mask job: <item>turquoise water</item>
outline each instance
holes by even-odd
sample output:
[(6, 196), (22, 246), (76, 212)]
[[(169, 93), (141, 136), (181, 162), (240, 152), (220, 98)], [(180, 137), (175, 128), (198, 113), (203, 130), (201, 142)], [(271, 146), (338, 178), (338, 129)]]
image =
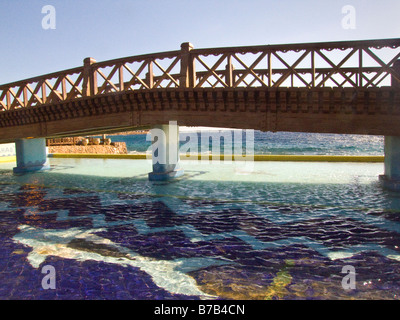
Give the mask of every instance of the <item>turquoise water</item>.
[[(349, 135), (327, 134), (300, 133), (280, 132), (276, 133), (268, 132), (254, 131), (254, 154), (295, 154), (318, 155), (383, 155), (383, 137), (379, 136)], [(129, 153), (141, 153), (145, 152), (149, 149), (151, 142), (146, 140), (146, 134), (140, 135), (124, 135), (108, 136), (115, 142), (125, 142)], [(186, 143), (187, 131), (180, 133), (181, 146)], [(205, 131), (206, 134), (215, 135), (217, 131)], [(201, 143), (200, 138), (198, 138), (199, 147)], [(247, 145), (243, 142), (243, 149)], [(242, 140), (245, 141), (245, 135)], [(211, 151), (211, 142), (209, 148)]]
[[(11, 171), (14, 164), (0, 164), (0, 236), (3, 244), (0, 250), (0, 299), (208, 299), (399, 299), (400, 279), (400, 196), (381, 189), (377, 176), (383, 172), (383, 164), (359, 163), (255, 162), (251, 166), (240, 163), (206, 163), (183, 160), (184, 178), (168, 183), (152, 183), (146, 178), (152, 164), (146, 160), (64, 159), (49, 158), (52, 170), (15, 177)], [(55, 289), (45, 290), (41, 287), (42, 267), (51, 265), (57, 273)], [(344, 266), (353, 266), (356, 271), (356, 289), (344, 289), (342, 285)]]

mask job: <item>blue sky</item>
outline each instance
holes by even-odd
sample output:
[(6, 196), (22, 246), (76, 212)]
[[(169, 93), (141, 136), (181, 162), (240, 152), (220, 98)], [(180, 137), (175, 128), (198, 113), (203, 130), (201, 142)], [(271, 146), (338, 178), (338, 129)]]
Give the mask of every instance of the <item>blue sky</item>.
[[(192, 42), (196, 48), (326, 41), (396, 38), (400, 37), (400, 24), (397, 16), (400, 11), (400, 1), (396, 0), (337, 0), (333, 1), (321, 0), (209, 0), (205, 1), (183, 0), (89, 0), (82, 1), (71, 0), (1, 0), (0, 5), (0, 37), (2, 45), (0, 64), (0, 83), (5, 83), (79, 66), (85, 57), (92, 57), (99, 61), (134, 55), (179, 49), (182, 42)], [(53, 5), (56, 10), (56, 30), (46, 30), (42, 29), (42, 8), (46, 5)], [(356, 10), (356, 29), (342, 29), (342, 7), (346, 5), (352, 5)]]

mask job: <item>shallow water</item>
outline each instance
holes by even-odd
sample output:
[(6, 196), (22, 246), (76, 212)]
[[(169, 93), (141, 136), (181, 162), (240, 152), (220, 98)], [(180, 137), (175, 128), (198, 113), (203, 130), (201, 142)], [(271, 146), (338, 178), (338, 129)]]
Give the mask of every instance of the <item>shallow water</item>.
[[(3, 245), (0, 250), (0, 299), (13, 299), (398, 299), (400, 284), (400, 196), (381, 189), (377, 176), (383, 172), (383, 164), (255, 162), (254, 167), (241, 164), (208, 164), (184, 161), (185, 177), (170, 183), (153, 183), (146, 180), (151, 164), (144, 160), (60, 159), (52, 158), (50, 171), (20, 176), (11, 175), (12, 164), (0, 164), (0, 236)], [(46, 265), (54, 266), (56, 274), (56, 289), (43, 290), (41, 269)], [(349, 265), (356, 269), (356, 290), (345, 290), (342, 286), (342, 268)]]

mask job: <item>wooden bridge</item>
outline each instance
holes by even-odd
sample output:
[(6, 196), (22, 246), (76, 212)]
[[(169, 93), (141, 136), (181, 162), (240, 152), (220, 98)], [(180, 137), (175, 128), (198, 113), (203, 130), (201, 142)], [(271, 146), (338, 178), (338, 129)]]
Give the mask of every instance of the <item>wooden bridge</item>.
[[(194, 49), (190, 43), (182, 43), (180, 50), (122, 58), (98, 63), (92, 58), (85, 58), (83, 66), (16, 82), (0, 85), (0, 143), (16, 141), (17, 150), (17, 172), (22, 172), (41, 169), (45, 164), (45, 138), (124, 131), (135, 129), (160, 127), (170, 133), (170, 128), (164, 125), (172, 121), (185, 126), (208, 126), (276, 131), (335, 133), (385, 135), (385, 180), (400, 191), (400, 39), (374, 40), (202, 49)], [(175, 163), (166, 163), (160, 166), (153, 161), (153, 171), (151, 179), (162, 180), (177, 176), (179, 172)], [(167, 150), (170, 142), (166, 141), (162, 148)]]
[(202, 49), (194, 49), (190, 43), (183, 43), (178, 51), (142, 55), (101, 62), (86, 58), (83, 66), (12, 83), (0, 85), (0, 143), (28, 137), (57, 137), (116, 131), (147, 127), (174, 120), (180, 125), (193, 126), (210, 126), (277, 131), (345, 133), (400, 136), (400, 66), (397, 62), (400, 57), (400, 39), (336, 42)]

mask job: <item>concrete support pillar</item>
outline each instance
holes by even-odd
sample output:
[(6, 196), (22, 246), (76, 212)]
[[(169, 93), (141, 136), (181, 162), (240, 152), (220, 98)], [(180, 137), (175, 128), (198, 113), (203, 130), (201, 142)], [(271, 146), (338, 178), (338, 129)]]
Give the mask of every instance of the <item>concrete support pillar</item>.
[(182, 176), (184, 172), (180, 166), (179, 155), (179, 128), (176, 122), (171, 122), (167, 125), (160, 125), (156, 126), (151, 130), (152, 144), (152, 161), (153, 171), (149, 175), (149, 181), (164, 181), (173, 179)]
[(396, 191), (400, 191), (400, 137), (396, 136), (385, 136), (384, 145), (385, 157), (384, 166), (385, 170), (385, 174), (379, 177), (382, 182), (384, 187), (390, 190)]
[[(394, 191), (400, 191), (400, 136), (385, 136), (384, 145), (385, 158), (384, 162), (385, 174), (380, 176), (380, 180), (382, 183), (384, 188)], [(400, 59), (394, 62), (392, 69), (394, 73), (392, 74), (391, 81), (391, 86), (394, 88), (400, 88)]]
[(46, 143), (46, 138), (36, 138), (34, 139), (18, 139), (15, 143), (16, 147), (16, 151), (17, 167), (13, 168), (14, 173), (19, 174), (36, 171), (42, 170), (49, 169), (49, 165), (47, 160)]

